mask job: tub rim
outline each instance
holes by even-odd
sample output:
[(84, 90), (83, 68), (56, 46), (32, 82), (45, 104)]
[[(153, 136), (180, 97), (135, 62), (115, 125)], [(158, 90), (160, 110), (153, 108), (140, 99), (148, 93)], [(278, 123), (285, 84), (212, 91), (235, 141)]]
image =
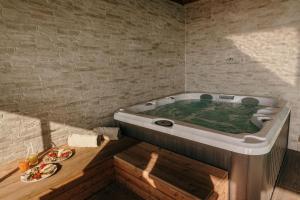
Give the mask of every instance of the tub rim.
[[(118, 121), (143, 127), (164, 133), (175, 136), (223, 149), (237, 153), (249, 155), (260, 155), (267, 154), (272, 148), (284, 124), (290, 113), (291, 109), (290, 103), (282, 99), (278, 99), (267, 97), (233, 95), (209, 93), (182, 93), (165, 97), (121, 109), (114, 113), (114, 119)], [(176, 100), (188, 99), (192, 97), (199, 96), (203, 94), (208, 94), (213, 95), (215, 99), (218, 96), (232, 96), (236, 97), (232, 100), (225, 99), (226, 102), (235, 102), (239, 103), (243, 98), (247, 97), (256, 98), (264, 105), (276, 108), (277, 112), (271, 115), (272, 116), (272, 120), (263, 123), (262, 129), (256, 133), (250, 134), (244, 133), (238, 134), (226, 133), (201, 126), (175, 120), (164, 118), (160, 118), (152, 116), (135, 113), (138, 109), (146, 106), (150, 109), (154, 105), (163, 105), (163, 103), (173, 102)], [(163, 127), (155, 124), (156, 120), (167, 120), (173, 123), (173, 127)]]

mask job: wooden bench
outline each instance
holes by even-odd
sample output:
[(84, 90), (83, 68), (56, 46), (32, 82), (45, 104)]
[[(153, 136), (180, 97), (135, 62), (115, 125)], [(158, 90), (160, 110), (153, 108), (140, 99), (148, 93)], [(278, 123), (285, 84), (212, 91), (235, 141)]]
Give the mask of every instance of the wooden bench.
[(227, 172), (202, 163), (156, 147), (146, 143), (139, 143), (135, 140), (125, 137), (124, 139), (114, 142), (106, 142), (97, 148), (75, 148), (75, 155), (71, 158), (63, 162), (61, 167), (57, 173), (50, 178), (34, 183), (22, 183), (20, 180), (21, 173), (17, 169), (18, 162), (13, 162), (7, 165), (0, 166), (0, 200), (38, 199), (45, 200), (49, 199), (62, 200), (68, 199), (77, 200), (85, 199), (106, 186), (114, 182), (115, 178), (144, 199), (160, 199), (164, 200), (179, 199), (226, 199), (228, 187)]
[(53, 199), (57, 200), (62, 199), (70, 199), (75, 200), (80, 199), (84, 199), (88, 197), (114, 181), (114, 177), (113, 156), (117, 153), (137, 143), (137, 141), (126, 137), (119, 141), (111, 142), (105, 141), (100, 147), (94, 148), (75, 148), (75, 155), (71, 158), (61, 163), (62, 164), (61, 168), (56, 174), (49, 178), (35, 183), (21, 183), (20, 178), (21, 173), (17, 170), (18, 162), (13, 162), (7, 165), (0, 167), (0, 200), (12, 200), (39, 199), (44, 200), (49, 199)]
[(154, 199), (171, 200), (176, 199), (187, 200), (192, 199), (196, 200), (203, 199), (217, 199), (224, 200), (228, 199), (228, 173), (225, 171), (208, 165), (168, 151), (146, 143), (140, 143), (114, 156), (114, 163), (116, 176), (116, 180), (133, 191), (144, 199)]

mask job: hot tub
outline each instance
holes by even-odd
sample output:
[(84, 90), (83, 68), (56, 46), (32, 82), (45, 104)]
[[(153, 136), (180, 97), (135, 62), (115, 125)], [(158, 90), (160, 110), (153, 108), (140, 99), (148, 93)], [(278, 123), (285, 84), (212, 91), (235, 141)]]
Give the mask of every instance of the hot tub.
[(184, 93), (163, 98), (136, 105), (128, 108), (122, 109), (115, 113), (114, 119), (118, 121), (123, 133), (127, 135), (162, 147), (221, 168), (228, 170), (230, 175), (230, 199), (270, 199), (285, 152), (287, 145), (290, 109), (290, 105), (285, 101), (272, 98), (218, 94), (194, 93)]

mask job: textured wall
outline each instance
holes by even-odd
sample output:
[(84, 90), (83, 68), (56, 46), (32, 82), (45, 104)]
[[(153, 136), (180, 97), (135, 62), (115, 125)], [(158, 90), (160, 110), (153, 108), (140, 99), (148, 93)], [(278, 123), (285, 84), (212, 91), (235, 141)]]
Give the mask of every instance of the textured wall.
[(111, 121), (113, 112), (119, 108), (184, 90), (184, 20), (183, 7), (173, 2), (166, 0), (75, 0), (0, 0), (0, 163), (4, 162), (26, 155), (26, 146), (32, 143), (40, 149), (45, 148), (52, 142), (59, 144), (66, 142), (66, 136), (70, 133), (77, 132), (81, 133), (88, 129)]
[[(40, 149), (48, 146), (52, 141), (58, 144), (65, 143), (67, 134), (77, 132), (81, 133), (97, 125), (109, 123), (115, 110), (122, 107), (184, 90), (184, 73), (186, 77), (186, 90), (261, 95), (280, 97), (290, 100), (293, 105), (291, 124), (290, 147), (300, 150), (298, 139), (300, 130), (300, 2), (296, 0), (201, 0), (185, 6), (186, 30), (184, 34), (184, 11), (182, 6), (167, 0), (87, 0), (83, 1), (61, 0), (0, 0), (0, 161), (5, 162), (23, 156), (26, 152), (26, 146), (32, 143)], [(186, 69), (184, 69), (184, 48), (186, 48)]]
[(291, 122), (291, 126), (289, 142), (290, 148), (300, 150), (300, 145), (298, 141), (300, 133), (300, 0), (225, 0), (201, 0), (185, 6), (186, 16), (186, 91), (202, 91), (235, 94), (258, 95), (277, 97), (281, 97), (288, 100), (293, 104)]

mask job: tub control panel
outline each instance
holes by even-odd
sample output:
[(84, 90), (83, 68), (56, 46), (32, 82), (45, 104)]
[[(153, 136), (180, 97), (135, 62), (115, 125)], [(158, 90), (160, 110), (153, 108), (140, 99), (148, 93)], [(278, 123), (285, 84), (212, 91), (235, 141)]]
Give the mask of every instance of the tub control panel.
[(235, 96), (231, 95), (221, 95), (220, 94), (219, 99), (232, 100), (233, 100)]

